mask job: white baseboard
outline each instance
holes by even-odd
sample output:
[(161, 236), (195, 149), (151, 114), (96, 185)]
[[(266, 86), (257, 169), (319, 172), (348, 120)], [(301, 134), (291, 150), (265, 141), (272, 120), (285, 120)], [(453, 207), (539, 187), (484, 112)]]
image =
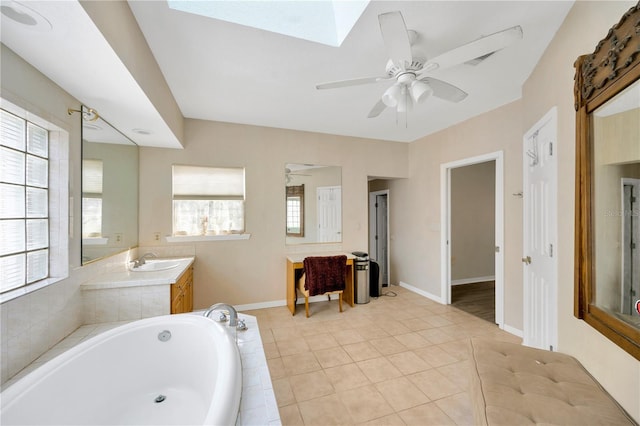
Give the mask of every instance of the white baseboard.
[[(235, 309), (240, 312), (249, 310), (269, 308), (283, 306), (287, 306), (286, 300), (278, 300), (239, 305), (234, 305)], [(309, 303), (327, 301), (327, 297), (324, 295), (318, 295), (309, 297)], [(297, 301), (297, 305), (305, 304), (304, 297), (299, 296)], [(337, 296), (331, 299), (333, 300), (337, 300)]]
[(504, 324), (505, 325), (501, 328), (505, 331), (518, 337), (523, 338), (523, 331), (511, 326)]
[(460, 285), (467, 284), (484, 282), (489, 281), (495, 281), (495, 275), (493, 276), (486, 276), (480, 277), (468, 278), (453, 280), (451, 281), (451, 285)]
[(410, 285), (404, 282), (400, 281), (399, 286), (407, 289), (413, 292), (428, 298), (438, 303), (443, 304), (445, 304), (444, 303), (441, 297), (437, 296), (426, 291)]
[(274, 300), (276, 301), (271, 301), (254, 303), (238, 305), (233, 305), (237, 311), (245, 311), (249, 310), (269, 308), (282, 306), (286, 306), (286, 300)]

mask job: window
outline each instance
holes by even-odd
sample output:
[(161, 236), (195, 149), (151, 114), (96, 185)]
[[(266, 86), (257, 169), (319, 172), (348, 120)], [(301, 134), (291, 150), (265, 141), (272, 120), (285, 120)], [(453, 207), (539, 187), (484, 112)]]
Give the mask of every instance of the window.
[(0, 243), (0, 292), (4, 292), (42, 280), (49, 276), (49, 149), (49, 135), (47, 130), (10, 113), (1, 110), (0, 162)]
[(193, 166), (173, 165), (173, 236), (216, 236), (236, 234), (243, 234), (245, 230), (244, 215), (245, 196), (244, 173), (244, 168), (221, 168)]
[(103, 180), (103, 164), (102, 160), (83, 159), (82, 172), (82, 239), (102, 237), (102, 202)]
[(219, 2), (170, 0), (166, 3), (172, 9), (239, 24), (336, 47), (340, 46), (367, 7), (369, 0), (355, 0), (307, 1), (251, 2), (249, 6), (246, 2), (223, 1)]
[(286, 204), (287, 236), (304, 237), (304, 184), (297, 186), (286, 186)]

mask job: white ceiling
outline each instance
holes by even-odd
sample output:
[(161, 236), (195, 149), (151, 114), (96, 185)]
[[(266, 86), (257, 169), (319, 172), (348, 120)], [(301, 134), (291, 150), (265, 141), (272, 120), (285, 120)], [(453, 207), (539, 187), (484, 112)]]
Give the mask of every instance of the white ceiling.
[[(572, 6), (572, 1), (495, 1), (372, 1), (340, 47), (333, 47), (170, 9), (165, 0), (128, 2), (177, 102), (184, 117), (404, 142), (410, 142), (519, 98), (522, 86)], [(29, 1), (24, 3), (43, 14), (52, 24), (53, 30), (45, 33), (26, 30), (2, 16), (2, 42), (86, 105), (92, 108), (142, 146), (180, 147), (176, 137), (79, 4), (68, 1)], [(392, 81), (362, 86), (319, 91), (314, 88), (317, 83), (352, 78), (383, 75), (387, 60), (377, 18), (379, 13), (401, 10), (408, 28), (419, 32), (418, 46), (431, 57), (486, 35), (517, 25), (522, 26), (524, 37), (518, 43), (495, 54), (477, 66), (462, 65), (428, 74), (462, 88), (470, 95), (458, 105), (433, 98), (418, 106), (405, 118), (388, 109), (375, 119), (368, 119), (366, 115)], [(131, 132), (134, 127), (150, 130), (152, 135), (142, 136)]]
[[(572, 2), (550, 1), (495, 1), (371, 1), (340, 48), (329, 46), (170, 9), (165, 1), (129, 1), (130, 6), (182, 112), (185, 117), (405, 142), (410, 142), (486, 111), (520, 98), (522, 86), (570, 9)], [(392, 81), (362, 86), (319, 91), (314, 88), (317, 83), (351, 78), (384, 75), (387, 59), (377, 17), (381, 13), (400, 9), (408, 28), (418, 32), (420, 47), (431, 57), (486, 35), (517, 25), (523, 28), (524, 38), (515, 45), (499, 52), (477, 66), (463, 65), (430, 74), (461, 88), (470, 95), (458, 105), (434, 98), (419, 106), (405, 119), (389, 109), (376, 118), (368, 119), (367, 114)]]

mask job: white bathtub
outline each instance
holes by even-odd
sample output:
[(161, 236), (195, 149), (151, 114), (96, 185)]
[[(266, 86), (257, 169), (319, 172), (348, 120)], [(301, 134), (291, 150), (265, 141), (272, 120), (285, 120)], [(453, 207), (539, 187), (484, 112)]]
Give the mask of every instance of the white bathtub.
[[(4, 426), (17, 424), (102, 425), (185, 425), (189, 424), (232, 425), (236, 422), (242, 387), (242, 372), (239, 352), (232, 333), (226, 326), (198, 315), (171, 315), (140, 320), (116, 328), (83, 342), (37, 369), (1, 393), (0, 423)], [(159, 335), (167, 330), (170, 334), (169, 340), (161, 341)]]

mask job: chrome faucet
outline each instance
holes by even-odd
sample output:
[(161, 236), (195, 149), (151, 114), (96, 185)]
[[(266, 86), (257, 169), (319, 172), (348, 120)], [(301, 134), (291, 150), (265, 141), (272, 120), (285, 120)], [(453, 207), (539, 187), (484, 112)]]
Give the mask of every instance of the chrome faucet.
[(210, 317), (211, 313), (216, 310), (220, 309), (224, 309), (228, 310), (229, 316), (229, 326), (234, 327), (238, 327), (238, 317), (236, 309), (231, 305), (224, 303), (216, 303), (207, 309), (202, 315), (206, 317)]
[(136, 268), (146, 263), (145, 259), (148, 258), (157, 258), (157, 254), (150, 252), (144, 254), (137, 259), (133, 260), (133, 268)]

